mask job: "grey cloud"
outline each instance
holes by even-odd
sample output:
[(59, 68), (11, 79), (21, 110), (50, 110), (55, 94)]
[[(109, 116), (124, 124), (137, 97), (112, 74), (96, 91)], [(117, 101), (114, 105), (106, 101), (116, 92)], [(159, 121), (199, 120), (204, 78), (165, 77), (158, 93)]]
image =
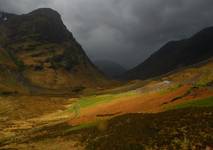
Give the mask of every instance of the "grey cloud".
[(213, 0), (106, 0), (29, 0), (0, 0), (0, 9), (11, 12), (20, 13), (26, 13), (34, 9), (41, 7), (50, 7), (58, 10), (61, 14), (65, 23), (77, 39), (83, 46), (85, 50), (91, 59), (108, 59), (122, 64), (127, 67), (131, 67), (141, 62), (161, 46), (161, 45), (170, 40), (174, 40), (182, 38), (186, 38), (205, 27), (213, 25)]
[(11, 12), (12, 13), (16, 13), (20, 14), (29, 12), (33, 10), (34, 9), (42, 7), (47, 6), (50, 1), (48, 0), (0, 0), (0, 7), (1, 11)]

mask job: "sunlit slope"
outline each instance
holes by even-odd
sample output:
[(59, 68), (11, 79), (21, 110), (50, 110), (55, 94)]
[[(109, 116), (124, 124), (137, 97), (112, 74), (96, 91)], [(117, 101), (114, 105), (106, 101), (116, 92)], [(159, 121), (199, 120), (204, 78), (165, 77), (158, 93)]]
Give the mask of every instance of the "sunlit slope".
[(128, 113), (148, 113), (155, 112), (153, 113), (164, 111), (172, 108), (183, 103), (200, 100), (201, 101), (207, 99), (213, 95), (212, 83), (213, 81), (213, 62), (210, 58), (210, 60), (204, 62), (166, 75), (162, 77), (144, 81), (137, 81), (131, 82), (123, 86), (119, 87), (99, 93), (100, 95), (93, 96), (80, 98), (76, 103), (80, 105), (81, 109), (81, 117), (75, 120), (72, 120), (71, 123), (76, 124), (83, 122), (87, 122), (95, 119), (99, 116), (113, 116), (120, 115)]

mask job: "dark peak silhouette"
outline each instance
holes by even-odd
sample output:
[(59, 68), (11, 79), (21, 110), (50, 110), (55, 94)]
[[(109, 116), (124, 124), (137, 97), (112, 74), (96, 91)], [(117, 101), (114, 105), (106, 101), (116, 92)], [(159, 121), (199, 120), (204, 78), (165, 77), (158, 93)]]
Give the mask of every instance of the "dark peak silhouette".
[(52, 17), (59, 17), (60, 18), (61, 17), (59, 13), (55, 10), (50, 8), (41, 8), (37, 9), (33, 11), (30, 13), (28, 14), (35, 15), (49, 16)]
[(11, 41), (9, 42), (14, 42), (27, 39), (30, 39), (38, 41), (57, 42), (61, 42), (68, 41), (73, 38), (72, 34), (67, 29), (63, 22), (59, 13), (54, 10), (47, 8), (40, 8), (28, 14), (18, 15), (10, 18), (6, 23), (7, 28), (10, 30), (9, 35)]
[(212, 57), (213, 55), (213, 27), (208, 27), (199, 32), (190, 38), (177, 41), (171, 41), (166, 44), (153, 54), (146, 60), (144, 62), (133, 69), (127, 72), (123, 77), (123, 78), (128, 79), (145, 79), (161, 75), (169, 72), (178, 68), (185, 67), (185, 66), (194, 64)]

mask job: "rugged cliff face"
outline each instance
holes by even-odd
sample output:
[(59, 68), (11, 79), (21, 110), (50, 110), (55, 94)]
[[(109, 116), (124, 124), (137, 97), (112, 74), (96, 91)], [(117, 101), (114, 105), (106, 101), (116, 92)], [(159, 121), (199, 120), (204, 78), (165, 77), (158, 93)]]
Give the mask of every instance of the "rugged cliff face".
[[(99, 72), (89, 59), (78, 42), (74, 38), (71, 32), (68, 31), (59, 14), (54, 10), (47, 8), (43, 8), (34, 11), (28, 14), (20, 15), (14, 15), (5, 13), (1, 13), (0, 30), (0, 41), (1, 49), (0, 54), (3, 59), (8, 58), (8, 61), (14, 67), (9, 67), (5, 61), (1, 61), (0, 65), (9, 70), (8, 76), (14, 74), (16, 83), (15, 85), (19, 85), (25, 87), (29, 91), (35, 93), (54, 91), (54, 93), (68, 93), (71, 91), (79, 91), (88, 87), (97, 87), (102, 84), (106, 83), (104, 76)], [(8, 87), (11, 87), (8, 82)], [(1, 78), (4, 80), (5, 76)]]
[(123, 78), (128, 79), (145, 79), (161, 75), (167, 73), (171, 71), (185, 66), (194, 64), (212, 57), (213, 55), (213, 27), (209, 27), (199, 32), (193, 36), (191, 38), (178, 41), (173, 41), (169, 42), (152, 55), (145, 61), (133, 69), (127, 72), (123, 77)]

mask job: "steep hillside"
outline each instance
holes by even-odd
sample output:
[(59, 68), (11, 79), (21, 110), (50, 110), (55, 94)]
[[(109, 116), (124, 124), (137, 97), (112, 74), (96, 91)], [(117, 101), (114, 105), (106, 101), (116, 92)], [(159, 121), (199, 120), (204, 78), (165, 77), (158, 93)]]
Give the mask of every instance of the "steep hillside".
[(109, 77), (111, 78), (115, 78), (119, 76), (125, 72), (127, 71), (124, 67), (117, 63), (107, 60), (98, 60), (94, 61), (94, 64)]
[[(9, 55), (15, 65), (17, 71), (16, 75), (21, 77), (25, 87), (27, 85), (29, 90), (34, 93), (36, 92), (40, 93), (45, 91), (49, 93), (52, 89), (55, 93), (68, 93), (71, 91), (78, 92), (88, 87), (97, 87), (106, 83), (106, 81), (104, 77), (89, 60), (79, 43), (74, 38), (71, 32), (68, 31), (65, 25), (64, 25), (60, 16), (56, 11), (46, 8), (42, 8), (34, 11), (28, 14), (20, 15), (16, 15), (1, 13), (0, 32), (0, 45)], [(1, 62), (2, 65), (5, 65), (5, 62)], [(5, 67), (9, 70), (12, 68)], [(20, 83), (20, 80), (16, 81)]]
[(23, 81), (24, 83), (23, 76), (22, 78), (20, 72), (19, 74), (18, 62), (15, 61), (15, 57), (6, 51), (5, 49), (1, 48), (0, 49), (0, 85), (0, 95), (7, 95), (16, 94), (21, 92), (27, 92), (27, 90), (24, 86)]
[(144, 62), (133, 69), (127, 72), (124, 76), (125, 79), (145, 79), (161, 75), (176, 69), (179, 68), (196, 63), (201, 61), (212, 57), (213, 55), (213, 27), (210, 27), (203, 30), (191, 37), (191, 38), (178, 41), (173, 41), (169, 42), (152, 55)]

